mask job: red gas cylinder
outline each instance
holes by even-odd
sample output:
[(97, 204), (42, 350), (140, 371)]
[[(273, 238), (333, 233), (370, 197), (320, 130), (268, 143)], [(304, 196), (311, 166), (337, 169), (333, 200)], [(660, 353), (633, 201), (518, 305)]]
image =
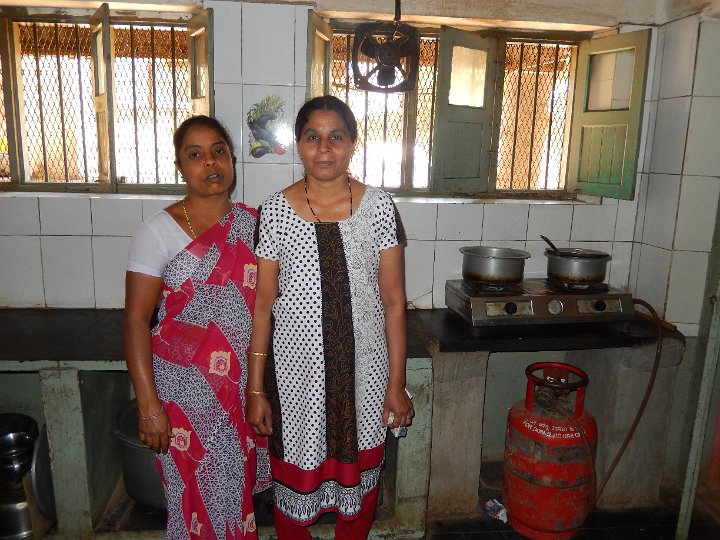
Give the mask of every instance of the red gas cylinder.
[[(508, 418), (504, 459), (502, 490), (503, 502), (508, 512), (509, 523), (518, 532), (533, 540), (561, 540), (573, 538), (594, 503), (594, 457), (597, 440), (597, 424), (583, 406), (585, 390), (589, 380), (583, 371), (573, 366), (555, 362), (541, 362), (529, 365), (525, 372), (528, 379), (526, 397), (511, 408)], [(543, 369), (543, 378), (534, 373)], [(570, 382), (571, 375), (577, 380)]]

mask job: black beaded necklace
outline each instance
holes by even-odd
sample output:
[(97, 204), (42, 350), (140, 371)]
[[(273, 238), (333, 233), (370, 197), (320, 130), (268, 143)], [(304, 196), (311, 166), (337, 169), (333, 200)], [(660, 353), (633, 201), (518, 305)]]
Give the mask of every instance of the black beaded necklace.
[[(320, 220), (311, 205), (309, 198), (307, 186), (307, 175), (303, 179), (304, 185), (304, 189), (306, 197), (307, 204), (311, 212), (315, 219), (319, 223), (325, 223), (324, 221)], [(351, 182), (350, 176), (348, 174), (347, 181), (349, 190), (350, 208), (350, 218), (353, 214), (353, 200)]]

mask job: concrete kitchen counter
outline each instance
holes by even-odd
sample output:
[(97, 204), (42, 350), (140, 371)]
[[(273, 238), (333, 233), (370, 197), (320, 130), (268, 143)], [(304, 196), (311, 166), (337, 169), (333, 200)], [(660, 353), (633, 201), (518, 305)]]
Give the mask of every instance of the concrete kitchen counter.
[[(164, 531), (122, 531), (99, 533), (94, 532), (116, 490), (121, 488), (121, 458), (113, 433), (115, 419), (132, 395), (123, 354), (123, 310), (63, 309), (0, 309), (0, 370), (3, 388), (12, 388), (15, 399), (10, 408), (22, 401), (42, 402), (38, 406), (47, 426), (57, 515), (57, 531), (49, 537), (59, 540), (103, 538), (114, 540), (159, 540), (165, 537)], [(386, 519), (376, 521), (370, 539), (381, 539), (389, 535), (410, 538), (423, 538), (425, 531), (430, 463), (432, 402), (432, 369), (430, 357), (422, 342), (411, 332), (408, 337), (407, 387), (414, 396), (415, 419), (408, 436), (388, 446), (393, 448), (388, 460), (398, 464), (389, 478), (393, 479), (391, 513)], [(333, 539), (333, 526), (317, 525), (312, 528), (314, 538)], [(272, 527), (259, 527), (260, 539), (274, 538)], [(0, 406), (8, 408), (6, 395)], [(28, 377), (33, 378), (33, 385), (28, 385)]]

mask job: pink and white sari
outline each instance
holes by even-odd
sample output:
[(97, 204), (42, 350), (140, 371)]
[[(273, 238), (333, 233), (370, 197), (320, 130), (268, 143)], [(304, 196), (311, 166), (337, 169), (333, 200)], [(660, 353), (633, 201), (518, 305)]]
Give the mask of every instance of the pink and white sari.
[(170, 418), (172, 436), (168, 453), (159, 457), (168, 500), (167, 539), (257, 539), (252, 494), (269, 485), (269, 467), (266, 440), (255, 435), (246, 420), (247, 347), (251, 331), (255, 299), (256, 261), (252, 250), (257, 211), (237, 203), (230, 213), (188, 245), (169, 262), (163, 275), (162, 301), (158, 323), (152, 332), (153, 366), (158, 393)]

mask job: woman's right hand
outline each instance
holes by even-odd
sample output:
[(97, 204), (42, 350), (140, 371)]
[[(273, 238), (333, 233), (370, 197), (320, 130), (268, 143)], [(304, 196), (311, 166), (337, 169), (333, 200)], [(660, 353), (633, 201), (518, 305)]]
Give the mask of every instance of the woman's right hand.
[(138, 431), (140, 441), (149, 447), (156, 453), (167, 453), (170, 440), (172, 436), (171, 428), (168, 417), (164, 409), (159, 415), (153, 418), (146, 419), (138, 418)]
[(272, 411), (268, 400), (266, 396), (252, 393), (248, 393), (248, 420), (253, 430), (257, 435), (268, 436), (272, 434)]

